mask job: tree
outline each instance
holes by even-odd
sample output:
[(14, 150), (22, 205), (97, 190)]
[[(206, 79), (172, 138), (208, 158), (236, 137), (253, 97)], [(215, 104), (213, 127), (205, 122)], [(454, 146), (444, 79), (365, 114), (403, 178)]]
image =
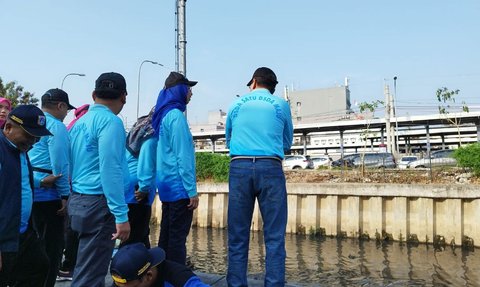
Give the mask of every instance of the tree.
[[(365, 152), (367, 144), (368, 138), (376, 135), (370, 130), (370, 124), (371, 124), (370, 120), (366, 117), (366, 127), (367, 128), (362, 131), (361, 136), (364, 140), (364, 151), (361, 155), (362, 171), (362, 175), (366, 174), (365, 173), (365, 167), (364, 163), (365, 159)], [(377, 110), (379, 106), (383, 106), (384, 102), (380, 100), (375, 100), (377, 101), (367, 102), (361, 102), (359, 105), (359, 110), (362, 115), (366, 112), (370, 112), (372, 114), (372, 118), (374, 118), (375, 109), (376, 110)]]
[(16, 81), (11, 81), (4, 84), (2, 79), (0, 77), (0, 97), (6, 98), (10, 100), (12, 104), (12, 108), (20, 104), (29, 104), (38, 105), (39, 99), (35, 98), (34, 94), (28, 91), (24, 91), (24, 86), (18, 85)]
[[(455, 103), (455, 97), (459, 94), (460, 90), (456, 89), (457, 90), (449, 90), (446, 86), (441, 88), (437, 89), (436, 94), (437, 101), (439, 102), (438, 110), (441, 115), (444, 115), (448, 122), (454, 125), (457, 129), (459, 140), (459, 144), (462, 145), (461, 138), (460, 130), (460, 126), (461, 122), (457, 118), (455, 113), (453, 114), (453, 118), (449, 116), (452, 106), (450, 105)], [(463, 100), (461, 108), (462, 112), (469, 112), (469, 108)]]

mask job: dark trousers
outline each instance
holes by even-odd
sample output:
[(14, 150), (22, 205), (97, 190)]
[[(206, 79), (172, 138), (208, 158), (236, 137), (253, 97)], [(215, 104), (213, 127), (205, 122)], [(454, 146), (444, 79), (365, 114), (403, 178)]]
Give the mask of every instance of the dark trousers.
[(55, 201), (34, 202), (32, 208), (32, 217), (33, 225), (44, 245), (45, 251), (49, 259), (49, 269), (47, 279), (44, 286), (47, 287), (53, 287), (55, 284), (57, 275), (61, 260), (62, 252), (64, 244), (63, 236), (64, 232), (64, 216), (60, 216), (56, 214), (57, 212), (62, 206), (61, 200), (53, 200)]
[(77, 258), (78, 244), (79, 246), (78, 238), (78, 234), (72, 230), (71, 226), (70, 217), (66, 215), (65, 220), (65, 228), (64, 239), (65, 243), (64, 248), (64, 260), (60, 268), (61, 270), (73, 272)]
[(25, 233), (20, 235), (19, 248), (18, 252), (2, 252), (1, 255), (2, 267), (0, 271), (0, 287), (12, 286), (19, 287), (39, 287), (43, 286), (47, 276), (49, 264), (48, 258), (40, 240), (37, 235), (32, 229), (28, 229)]
[(190, 201), (189, 199), (184, 199), (173, 202), (162, 202), (162, 216), (160, 228), (160, 234), (158, 246), (165, 250), (166, 254), (166, 259), (185, 265), (186, 261), (186, 239), (189, 233), (192, 222), (193, 214), (193, 210), (189, 210), (187, 207)]
[(149, 226), (151, 214), (151, 206), (142, 204), (128, 204), (129, 209), (128, 216), (131, 229), (130, 235), (128, 240), (121, 243), (120, 247), (128, 244), (142, 242), (140, 243), (144, 243), (147, 248), (150, 248), (149, 235)]
[(72, 193), (69, 199), (68, 207), (72, 230), (77, 231), (79, 238), (79, 245), (76, 264), (73, 276), (72, 287), (105, 287), (105, 278), (107, 274), (114, 246), (114, 240), (111, 239), (116, 230), (115, 222), (115, 218), (110, 212), (106, 199), (103, 195), (85, 195), (76, 193)]

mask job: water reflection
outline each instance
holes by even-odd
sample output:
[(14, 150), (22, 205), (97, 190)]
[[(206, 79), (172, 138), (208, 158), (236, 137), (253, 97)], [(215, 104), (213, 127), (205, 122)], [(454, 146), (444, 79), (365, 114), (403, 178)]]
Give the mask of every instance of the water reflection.
[[(340, 240), (329, 238), (322, 240), (305, 236), (288, 234), (286, 238), (287, 257), (286, 262), (286, 276), (288, 282), (295, 282), (311, 286), (460, 286), (480, 286), (480, 256), (473, 251), (464, 251), (459, 248), (448, 247), (442, 251), (437, 251), (430, 245), (409, 246), (398, 243), (387, 243), (379, 244), (375, 240), (367, 241), (360, 241), (356, 239), (346, 239)], [(193, 228), (187, 240), (187, 251), (197, 270), (208, 273), (225, 274), (227, 266), (227, 230), (221, 229)], [(265, 264), (264, 260), (263, 235), (258, 232), (252, 232), (250, 238), (249, 267), (249, 274), (261, 274)], [(153, 229), (152, 240), (153, 246), (158, 239), (158, 230)]]

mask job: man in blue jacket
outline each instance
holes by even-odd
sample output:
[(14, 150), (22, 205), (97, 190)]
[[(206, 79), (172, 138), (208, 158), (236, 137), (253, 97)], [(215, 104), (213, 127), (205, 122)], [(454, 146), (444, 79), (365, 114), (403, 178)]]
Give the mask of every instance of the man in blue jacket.
[[(46, 117), (46, 123), (47, 129), (54, 135), (41, 138), (28, 153), (34, 172), (34, 201), (32, 209), (32, 217), (34, 226), (45, 245), (45, 250), (49, 258), (50, 264), (49, 274), (46, 283), (44, 287), (54, 287), (62, 255), (62, 251), (64, 243), (64, 218), (66, 211), (66, 205), (70, 190), (69, 176), (70, 162), (70, 142), (68, 132), (63, 122), (69, 110), (74, 108), (69, 102), (68, 94), (64, 91), (60, 89), (50, 89), (41, 97), (42, 109)], [(57, 177), (54, 186), (46, 186), (42, 180), (51, 174)]]
[(266, 272), (264, 286), (285, 286), (285, 237), (287, 218), (287, 205), (286, 182), (282, 167), (284, 152), (290, 149), (293, 138), (293, 126), (289, 104), (281, 98), (273, 95), (278, 82), (275, 73), (267, 67), (261, 67), (256, 70), (247, 85), (250, 89), (249, 93), (237, 99), (231, 106), (227, 115), (226, 128), (226, 140), (230, 153), (231, 159), (229, 177), (228, 233), (228, 262), (227, 281), (229, 286), (247, 286), (247, 270), (250, 229), (255, 202), (257, 199), (262, 216), (264, 236), (266, 251)]
[(152, 120), (152, 126), (155, 131), (155, 135), (158, 140), (156, 152), (157, 167), (156, 172), (157, 189), (162, 203), (162, 213), (159, 242), (159, 246), (165, 250), (167, 259), (183, 264), (186, 262), (186, 239), (190, 230), (193, 216), (193, 210), (198, 207), (198, 198), (196, 186), (195, 155), (193, 139), (184, 113), (192, 95), (191, 87), (198, 83), (194, 81), (190, 81), (180, 73), (171, 72), (165, 82), (165, 87), (160, 91)]
[[(37, 233), (32, 229), (31, 216), (33, 197), (33, 180), (32, 171), (27, 152), (40, 137), (52, 135), (47, 129), (45, 115), (40, 109), (32, 105), (21, 105), (12, 110), (8, 116), (4, 129), (0, 134), (0, 261), (0, 286), (43, 286), (48, 272), (48, 259), (38, 237)], [(51, 184), (54, 180), (47, 178), (46, 183)]]
[(88, 112), (76, 122), (70, 132), (71, 140), (72, 174), (72, 192), (68, 204), (68, 211), (72, 230), (78, 233), (79, 239), (78, 254), (71, 287), (83, 287), (104, 286), (109, 263), (113, 251), (115, 240), (125, 241), (129, 238), (130, 228), (128, 220), (128, 210), (124, 195), (124, 186), (127, 167), (125, 152), (125, 131), (121, 119), (117, 117), (125, 104), (127, 95), (125, 79), (121, 74), (111, 72), (100, 75), (95, 84), (95, 89), (92, 95), (95, 104), (90, 107)]

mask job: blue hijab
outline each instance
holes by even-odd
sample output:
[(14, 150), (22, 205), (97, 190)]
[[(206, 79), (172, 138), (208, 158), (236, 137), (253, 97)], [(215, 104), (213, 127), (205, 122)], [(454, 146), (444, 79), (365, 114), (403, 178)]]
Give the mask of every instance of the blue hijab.
[(155, 131), (155, 135), (157, 138), (160, 133), (162, 120), (168, 112), (174, 109), (177, 109), (183, 112), (186, 110), (186, 99), (188, 92), (189, 87), (184, 84), (180, 84), (166, 89), (162, 89), (160, 92), (156, 102), (155, 111), (152, 118), (152, 126)]

